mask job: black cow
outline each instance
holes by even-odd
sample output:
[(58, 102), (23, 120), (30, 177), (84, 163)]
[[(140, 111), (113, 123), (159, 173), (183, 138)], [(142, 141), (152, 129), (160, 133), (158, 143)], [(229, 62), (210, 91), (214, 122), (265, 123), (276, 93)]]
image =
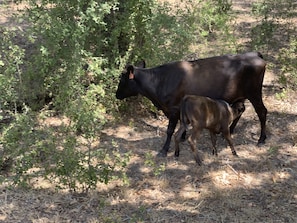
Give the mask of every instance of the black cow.
[(222, 134), (227, 141), (231, 149), (233, 155), (237, 156), (231, 137), (229, 128), (233, 121), (241, 115), (245, 109), (244, 103), (240, 101), (233, 104), (231, 106), (226, 102), (222, 100), (215, 100), (208, 97), (205, 97), (193, 95), (186, 95), (183, 99), (181, 104), (180, 115), (180, 127), (175, 135), (175, 156), (178, 157), (179, 155), (179, 144), (182, 138), (182, 134), (191, 126), (192, 128), (188, 139), (197, 164), (201, 165), (201, 161), (199, 157), (198, 152), (196, 148), (196, 141), (200, 135), (203, 129), (208, 129), (210, 133), (212, 143), (213, 155), (217, 156), (216, 141), (216, 134), (222, 133)]
[[(167, 139), (159, 155), (166, 156), (170, 146), (171, 139), (178, 121), (180, 105), (182, 98), (187, 94), (205, 96), (215, 99), (221, 99), (226, 101), (230, 104), (247, 99), (252, 103), (259, 118), (261, 126), (261, 132), (258, 144), (265, 143), (266, 135), (266, 120), (267, 110), (262, 101), (262, 87), (266, 64), (261, 54), (256, 52), (247, 52), (249, 53), (234, 55), (226, 55), (213, 57), (191, 61), (184, 61), (169, 63), (149, 69), (141, 68), (130, 65), (122, 75), (116, 94), (117, 99), (122, 99), (140, 94), (148, 98), (157, 108), (162, 110), (169, 120), (167, 131)], [(240, 117), (238, 117), (232, 124), (230, 128), (231, 133), (232, 133)]]

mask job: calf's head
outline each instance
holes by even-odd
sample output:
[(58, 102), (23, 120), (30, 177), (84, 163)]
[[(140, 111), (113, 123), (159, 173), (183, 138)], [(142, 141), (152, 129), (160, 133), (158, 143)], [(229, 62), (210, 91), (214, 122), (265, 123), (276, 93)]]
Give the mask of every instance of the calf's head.
[(244, 102), (240, 101), (233, 103), (231, 106), (233, 114), (233, 119), (235, 119), (241, 116), (244, 111), (245, 111), (245, 107)]

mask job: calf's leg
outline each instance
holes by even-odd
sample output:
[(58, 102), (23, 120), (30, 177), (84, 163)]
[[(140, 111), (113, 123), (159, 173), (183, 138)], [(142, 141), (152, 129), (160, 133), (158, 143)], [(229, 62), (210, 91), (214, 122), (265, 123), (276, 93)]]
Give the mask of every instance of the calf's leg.
[(210, 131), (210, 135), (212, 143), (213, 151), (212, 149), (213, 155), (219, 156), (218, 155), (216, 145), (216, 134)]
[(181, 125), (177, 132), (175, 134), (175, 157), (178, 157), (179, 155), (179, 144), (183, 139), (182, 140), (185, 131), (185, 127)]
[(232, 140), (230, 132), (228, 128), (224, 130), (223, 129), (223, 133), (222, 131), (224, 137), (227, 141), (231, 149), (232, 153), (234, 156), (238, 156), (235, 150)]
[(185, 130), (182, 135), (181, 140), (181, 142), (184, 142), (186, 139), (186, 130)]
[(201, 166), (202, 162), (199, 156), (198, 151), (196, 147), (196, 140), (199, 136), (200, 134), (200, 130), (198, 131), (193, 129), (193, 131), (189, 137), (189, 139), (188, 139), (192, 152), (193, 152), (196, 163)]

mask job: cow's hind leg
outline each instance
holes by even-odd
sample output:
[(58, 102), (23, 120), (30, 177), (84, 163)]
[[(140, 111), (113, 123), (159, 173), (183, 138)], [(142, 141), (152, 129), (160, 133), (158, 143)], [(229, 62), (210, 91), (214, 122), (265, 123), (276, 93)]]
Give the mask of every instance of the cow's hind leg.
[(196, 140), (199, 136), (200, 135), (200, 131), (193, 131), (191, 135), (190, 135), (188, 140), (192, 151), (194, 155), (195, 160), (198, 165), (201, 165), (202, 163), (202, 162), (199, 156), (198, 151), (196, 147)]
[(256, 112), (258, 116), (260, 121), (261, 129), (260, 137), (258, 141), (258, 146), (265, 143), (266, 135), (266, 122), (267, 110), (263, 103), (262, 98), (261, 98), (257, 100), (250, 100), (250, 101), (254, 107)]

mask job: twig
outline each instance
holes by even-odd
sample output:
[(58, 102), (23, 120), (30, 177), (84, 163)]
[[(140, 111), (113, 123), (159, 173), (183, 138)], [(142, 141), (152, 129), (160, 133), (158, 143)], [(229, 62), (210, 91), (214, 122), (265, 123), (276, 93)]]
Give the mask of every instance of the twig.
[(239, 176), (239, 173), (229, 164), (226, 165), (235, 173), (235, 174)]
[(204, 204), (204, 200), (202, 200), (198, 203), (199, 204), (194, 207), (195, 210), (199, 209), (202, 204), (203, 202)]

